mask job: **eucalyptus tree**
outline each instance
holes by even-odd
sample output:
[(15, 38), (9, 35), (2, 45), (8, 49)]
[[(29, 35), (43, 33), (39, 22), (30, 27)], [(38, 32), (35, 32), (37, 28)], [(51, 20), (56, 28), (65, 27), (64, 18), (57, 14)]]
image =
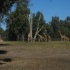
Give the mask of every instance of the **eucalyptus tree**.
[[(18, 1), (19, 0), (0, 0), (0, 22), (3, 22), (2, 20), (5, 14), (6, 15), (7, 15), (9, 10), (11, 9), (12, 5)], [(1, 23), (0, 24), (1, 26)]]
[[(1, 24), (3, 24), (5, 19), (4, 20), (5, 15), (8, 15), (8, 13), (11, 9), (11, 7), (12, 7), (14, 3), (18, 3), (20, 1), (24, 1), (24, 0), (0, 0), (0, 27), (1, 29)], [(25, 0), (27, 3), (29, 1)]]
[(45, 23), (44, 17), (42, 13), (42, 12), (39, 11), (35, 14), (33, 14), (33, 36), (34, 40), (36, 40), (37, 34), (40, 33), (42, 35), (46, 28), (45, 27), (46, 21)]
[[(8, 11), (14, 2), (18, 0), (0, 0), (0, 27), (1, 29), (1, 24), (3, 21), (2, 20), (4, 15), (7, 14)], [(1, 35), (0, 34), (0, 36), (1, 36)]]
[(68, 16), (67, 15), (66, 20), (70, 22), (70, 16)]
[(0, 36), (1, 34), (0, 38), (2, 35), (2, 38), (5, 34), (4, 35), (5, 30), (4, 32), (3, 28), (0, 28)]
[[(4, 15), (8, 15), (9, 10), (11, 10), (11, 8), (15, 2), (17, 4), (19, 2), (23, 2), (24, 3), (25, 1), (26, 5), (25, 6), (28, 4), (29, 0), (0, 0), (0, 22), (3, 22), (2, 20), (4, 16)], [(0, 23), (0, 24), (1, 24), (2, 23)]]
[[(29, 0), (28, 3), (26, 0), (23, 2), (19, 1), (17, 4), (16, 10), (14, 12), (10, 13), (9, 17), (6, 19), (7, 24), (7, 28), (9, 32), (9, 37), (13, 39), (13, 38), (17, 38), (18, 42), (20, 40), (20, 36), (21, 37), (24, 37), (24, 33), (25, 35), (26, 36), (29, 29), (28, 21), (26, 17), (25, 16), (30, 13), (30, 11), (28, 7)], [(23, 39), (25, 38), (21, 38)]]
[(55, 36), (56, 38), (59, 37), (59, 33), (58, 35), (59, 31), (59, 27), (60, 29), (59, 24), (59, 17), (55, 16), (56, 17), (52, 17), (52, 19), (50, 23), (50, 25), (53, 30), (53, 35), (52, 33), (54, 39)]

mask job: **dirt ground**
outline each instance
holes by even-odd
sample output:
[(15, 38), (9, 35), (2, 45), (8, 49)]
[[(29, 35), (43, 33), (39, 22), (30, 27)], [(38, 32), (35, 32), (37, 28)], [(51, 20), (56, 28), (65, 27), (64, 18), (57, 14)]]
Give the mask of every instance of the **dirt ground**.
[(57, 47), (59, 48), (53, 47), (55, 48), (49, 47), (43, 47), (29, 46), (14, 46), (8, 45), (4, 44), (6, 45), (0, 44), (0, 70), (70, 70), (70, 47)]

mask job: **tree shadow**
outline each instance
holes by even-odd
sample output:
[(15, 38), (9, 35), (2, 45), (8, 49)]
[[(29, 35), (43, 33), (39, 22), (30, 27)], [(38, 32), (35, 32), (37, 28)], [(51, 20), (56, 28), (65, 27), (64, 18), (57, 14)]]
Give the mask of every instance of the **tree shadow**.
[(0, 61), (0, 65), (7, 64), (4, 62), (10, 62), (14, 61), (10, 58), (3, 58), (5, 59), (0, 59), (1, 63)]
[(0, 59), (4, 62), (10, 62), (14, 61), (10, 58), (9, 58)]
[(2, 50), (0, 50), (0, 54), (6, 54), (7, 52), (8, 51)]
[(10, 44), (5, 44), (1, 43), (0, 46), (0, 47), (5, 46), (10, 46)]
[(5, 63), (4, 63), (0, 62), (0, 65), (7, 64)]

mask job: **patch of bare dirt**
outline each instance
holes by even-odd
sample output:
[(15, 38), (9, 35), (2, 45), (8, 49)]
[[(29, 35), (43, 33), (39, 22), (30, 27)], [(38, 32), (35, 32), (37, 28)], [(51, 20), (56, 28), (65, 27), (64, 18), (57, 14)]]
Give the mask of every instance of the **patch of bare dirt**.
[(0, 70), (70, 70), (70, 48), (62, 48), (64, 49), (60, 48), (39, 48), (39, 49), (35, 47), (33, 48), (34, 47), (18, 46), (20, 47), (16, 46), (4, 46), (0, 47)]

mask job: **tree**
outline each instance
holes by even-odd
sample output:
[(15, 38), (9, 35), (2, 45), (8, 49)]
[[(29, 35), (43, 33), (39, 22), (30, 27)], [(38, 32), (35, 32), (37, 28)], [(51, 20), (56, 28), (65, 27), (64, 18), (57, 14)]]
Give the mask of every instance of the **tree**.
[[(29, 15), (27, 15), (27, 18), (29, 22), (30, 31), (29, 32), (31, 36), (31, 40), (30, 40), (32, 42), (33, 39), (35, 41), (37, 35), (42, 30), (43, 26), (40, 25), (43, 25), (46, 22), (44, 21), (43, 14), (41, 12), (37, 12), (36, 17), (33, 12), (33, 14), (31, 13)], [(40, 23), (40, 20), (41, 20), (41, 23)], [(36, 24), (36, 23), (38, 23), (38, 24)], [(33, 38), (33, 36), (35, 37)], [(37, 22), (35, 23), (35, 22)], [(36, 28), (38, 28), (36, 29)], [(36, 25), (35, 24), (36, 24)], [(37, 26), (36, 26), (37, 25)], [(40, 27), (39, 26), (40, 26)], [(35, 35), (34, 34), (35, 34)]]
[(0, 35), (3, 36), (4, 36), (4, 32), (5, 32), (1, 27), (0, 30)]
[(51, 25), (50, 26), (52, 27), (53, 31), (53, 37), (57, 37), (55, 38), (59, 37), (58, 30), (59, 32), (59, 17), (55, 16), (56, 17), (52, 17), (52, 21), (50, 23)]
[(17, 1), (19, 0), (0, 0), (0, 23), (2, 20), (4, 14), (5, 16), (10, 9), (13, 4)]
[[(9, 9), (10, 11), (12, 6), (15, 2), (16, 4), (20, 2), (21, 4), (22, 2), (23, 6), (25, 1), (25, 6), (27, 6), (29, 2), (29, 0), (0, 0), (0, 22), (3, 22), (2, 21), (3, 17), (4, 19), (4, 15), (8, 15)], [(0, 24), (1, 24), (1, 23), (0, 23)]]
[[(2, 21), (3, 23), (2, 19), (3, 19), (5, 15), (10, 15), (8, 13), (14, 3), (16, 3), (16, 4), (20, 2), (23, 3), (24, 6), (28, 6), (27, 5), (29, 1), (30, 0), (0, 0), (0, 26)], [(25, 1), (25, 5), (24, 3)]]
[(70, 21), (70, 16), (67, 16), (66, 19), (68, 21)]
[[(26, 17), (24, 16), (28, 14), (29, 14), (29, 8), (27, 6), (25, 0), (23, 4), (20, 3), (22, 2), (18, 2), (17, 6), (16, 11), (15, 11), (11, 13), (10, 14), (8, 18), (6, 20), (7, 24), (7, 28), (9, 31), (9, 37), (13, 39), (13, 37), (16, 38), (17, 38), (18, 42), (20, 39), (20, 37), (23, 37), (25, 33), (27, 34), (28, 29), (29, 31), (28, 26), (28, 21)], [(22, 38), (22, 39), (23, 39), (24, 38)], [(15, 40), (17, 39), (14, 39)]]
[(45, 24), (45, 21), (42, 13), (38, 11), (36, 15), (33, 14), (33, 34), (34, 38), (32, 39), (36, 40), (37, 34), (41, 32), (42, 35), (43, 32), (41, 31), (45, 31), (43, 29), (45, 28), (43, 28)]

